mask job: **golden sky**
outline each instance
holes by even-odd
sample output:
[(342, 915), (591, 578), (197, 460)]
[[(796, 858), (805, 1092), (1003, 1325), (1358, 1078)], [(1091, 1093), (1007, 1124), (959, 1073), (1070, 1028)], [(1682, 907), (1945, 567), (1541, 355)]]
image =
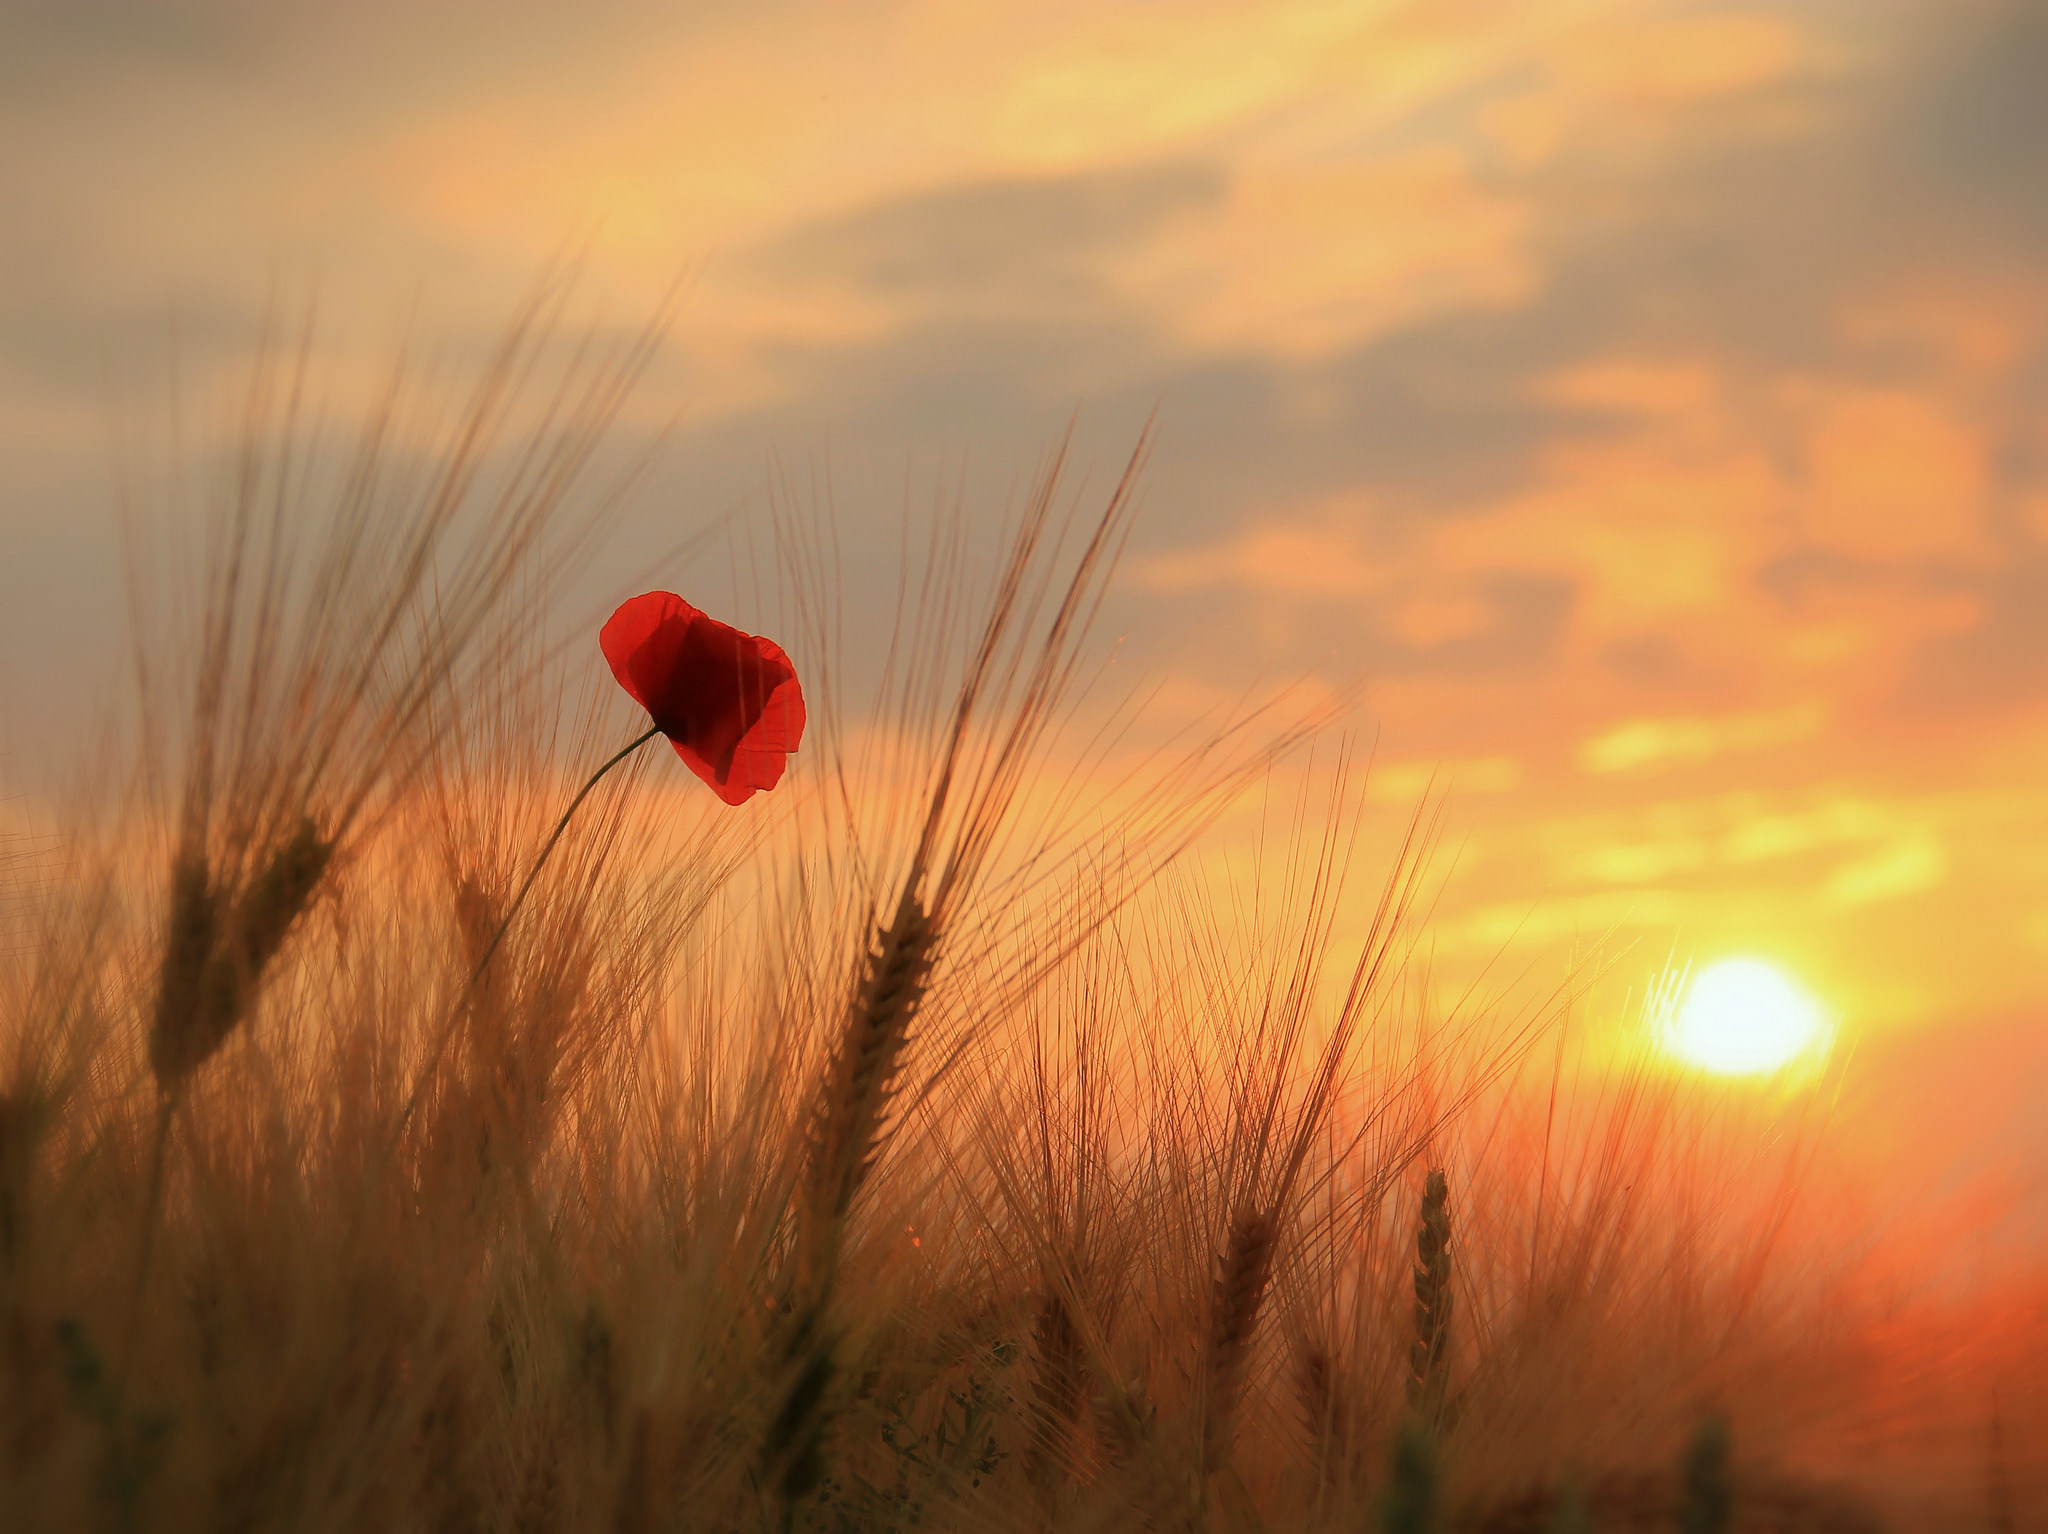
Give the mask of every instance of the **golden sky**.
[(686, 274), (681, 314), (636, 424), (684, 408), (684, 425), (606, 567), (616, 579), (720, 513), (760, 511), (772, 469), (830, 479), (850, 526), (892, 527), (902, 504), (953, 482), (1001, 506), (1074, 416), (1078, 462), (1106, 477), (1156, 406), (1159, 438), (1113, 624), (1171, 710), (1297, 676), (1363, 682), (1379, 804), (1396, 818), (1437, 771), (1453, 785), (1438, 950), (1461, 963), (1510, 947), (1528, 963), (1604, 938), (1651, 955), (1775, 957), (1863, 1029), (2028, 1029), (2048, 1019), (2048, 100), (2048, 4), (1955, 1), (1237, 0), (709, 4), (0, 2), (0, 764), (23, 774), (90, 723), (120, 617), (111, 421), (160, 374), (169, 338), (192, 373), (244, 356), (275, 283), (317, 284), (335, 348), (379, 352), (400, 327), (480, 346), (553, 254), (584, 241), (588, 287), (630, 321)]

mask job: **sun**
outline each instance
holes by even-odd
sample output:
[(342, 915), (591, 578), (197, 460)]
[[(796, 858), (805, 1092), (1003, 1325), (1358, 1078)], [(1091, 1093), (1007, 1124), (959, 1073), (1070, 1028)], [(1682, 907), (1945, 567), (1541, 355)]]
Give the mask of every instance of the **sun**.
[(1759, 959), (1737, 958), (1717, 962), (1696, 973), (1667, 1035), (1666, 1046), (1678, 1057), (1699, 1068), (1724, 1075), (1751, 1075), (1775, 1071), (1801, 1058), (1818, 1056), (1826, 1050), (1832, 1031), (1820, 1003), (1780, 969)]

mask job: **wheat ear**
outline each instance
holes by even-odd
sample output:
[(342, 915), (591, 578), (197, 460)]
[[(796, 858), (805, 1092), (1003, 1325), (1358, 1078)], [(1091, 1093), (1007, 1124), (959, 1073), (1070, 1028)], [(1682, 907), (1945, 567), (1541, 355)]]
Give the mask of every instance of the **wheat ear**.
[(867, 954), (842, 1035), (828, 1066), (818, 1106), (806, 1186), (806, 1231), (813, 1282), (830, 1276), (847, 1216), (876, 1156), (909, 1030), (925, 993), (937, 934), (911, 882), (906, 884), (892, 921)]
[(1032, 1432), (1025, 1462), (1027, 1476), (1050, 1512), (1055, 1504), (1066, 1448), (1084, 1400), (1085, 1378), (1084, 1343), (1056, 1277), (1049, 1274), (1033, 1330), (1038, 1369), (1030, 1405)]
[(331, 862), (335, 844), (322, 836), (313, 818), (303, 815), (290, 837), (278, 845), (230, 912), (225, 892), (214, 884), (203, 851), (185, 851), (174, 864), (171, 905), (148, 1052), (160, 1089), (171, 1094), (228, 1039), (252, 1006), (261, 978), (313, 896)]
[(1206, 1397), (1203, 1430), (1203, 1462), (1205, 1472), (1214, 1474), (1229, 1462), (1235, 1427), (1236, 1410), (1243, 1392), (1249, 1356), (1272, 1269), (1278, 1223), (1271, 1209), (1242, 1209), (1233, 1222), (1230, 1239), (1214, 1288), (1205, 1360)]
[(1452, 1287), (1447, 1181), (1441, 1168), (1428, 1173), (1417, 1230), (1414, 1276), (1414, 1340), (1411, 1346), (1407, 1392), (1410, 1409), (1432, 1430), (1437, 1425), (1443, 1408), (1447, 1372), (1446, 1357), (1453, 1300)]

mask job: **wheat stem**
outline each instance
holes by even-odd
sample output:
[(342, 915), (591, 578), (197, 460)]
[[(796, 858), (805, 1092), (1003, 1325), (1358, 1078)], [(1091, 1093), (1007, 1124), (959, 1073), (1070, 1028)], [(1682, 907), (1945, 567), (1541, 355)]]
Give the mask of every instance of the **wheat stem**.
[(919, 873), (915, 865), (904, 884), (893, 919), (866, 955), (843, 1032), (822, 1080), (806, 1181), (799, 1270), (800, 1295), (784, 1355), (789, 1385), (764, 1440), (763, 1459), (787, 1508), (813, 1488), (822, 1474), (822, 1439), (830, 1417), (826, 1395), (838, 1371), (831, 1301), (847, 1219), (877, 1155), (904, 1047), (925, 991), (939, 932), (918, 897)]
[(1030, 1405), (1033, 1429), (1025, 1463), (1027, 1476), (1039, 1494), (1048, 1514), (1054, 1510), (1067, 1446), (1084, 1397), (1084, 1344), (1066, 1299), (1054, 1276), (1049, 1274), (1033, 1332), (1039, 1370)]
[(145, 1201), (140, 1249), (118, 1356), (124, 1370), (132, 1365), (139, 1335), (142, 1303), (153, 1255), (161, 1206), (168, 1138), (175, 1106), (174, 1096), (160, 1093), (145, 1191)]
[(1729, 1430), (1725, 1418), (1712, 1413), (1701, 1422), (1687, 1450), (1683, 1466), (1679, 1527), (1683, 1534), (1726, 1534), (1732, 1524), (1733, 1494), (1729, 1471)]
[(1433, 1434), (1417, 1416), (1411, 1414), (1402, 1421), (1395, 1440), (1389, 1480), (1382, 1505), (1380, 1525), (1383, 1534), (1432, 1534), (1438, 1526), (1439, 1481)]

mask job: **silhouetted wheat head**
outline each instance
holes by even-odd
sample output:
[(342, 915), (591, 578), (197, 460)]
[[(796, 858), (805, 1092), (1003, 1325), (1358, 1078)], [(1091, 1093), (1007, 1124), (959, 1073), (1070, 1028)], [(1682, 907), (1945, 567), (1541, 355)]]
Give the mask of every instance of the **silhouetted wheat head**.
[(1409, 1352), (1408, 1405), (1433, 1430), (1442, 1418), (1446, 1389), (1447, 1353), (1453, 1304), (1451, 1245), (1447, 1178), (1440, 1168), (1429, 1171), (1417, 1226), (1414, 1274), (1414, 1339)]
[(1241, 1400), (1254, 1339), (1272, 1272), (1277, 1233), (1275, 1217), (1269, 1209), (1241, 1210), (1232, 1223), (1229, 1242), (1215, 1280), (1205, 1359), (1207, 1394), (1203, 1433), (1203, 1462), (1205, 1473), (1220, 1471), (1230, 1456), (1237, 1410)]
[(876, 1156), (891, 1100), (898, 1086), (898, 1069), (929, 977), (938, 935), (914, 888), (904, 888), (891, 921), (879, 930), (865, 960), (845, 1025), (828, 1066), (806, 1184), (806, 1226), (818, 1246), (809, 1259), (822, 1270), (835, 1262), (838, 1236)]
[(148, 1048), (151, 1066), (164, 1093), (172, 1093), (226, 1041), (250, 1010), (266, 969), (311, 901), (334, 855), (335, 842), (322, 837), (311, 816), (303, 816), (287, 838), (260, 853), (257, 873), (240, 892), (215, 881), (202, 848), (183, 849), (174, 864), (164, 950)]

